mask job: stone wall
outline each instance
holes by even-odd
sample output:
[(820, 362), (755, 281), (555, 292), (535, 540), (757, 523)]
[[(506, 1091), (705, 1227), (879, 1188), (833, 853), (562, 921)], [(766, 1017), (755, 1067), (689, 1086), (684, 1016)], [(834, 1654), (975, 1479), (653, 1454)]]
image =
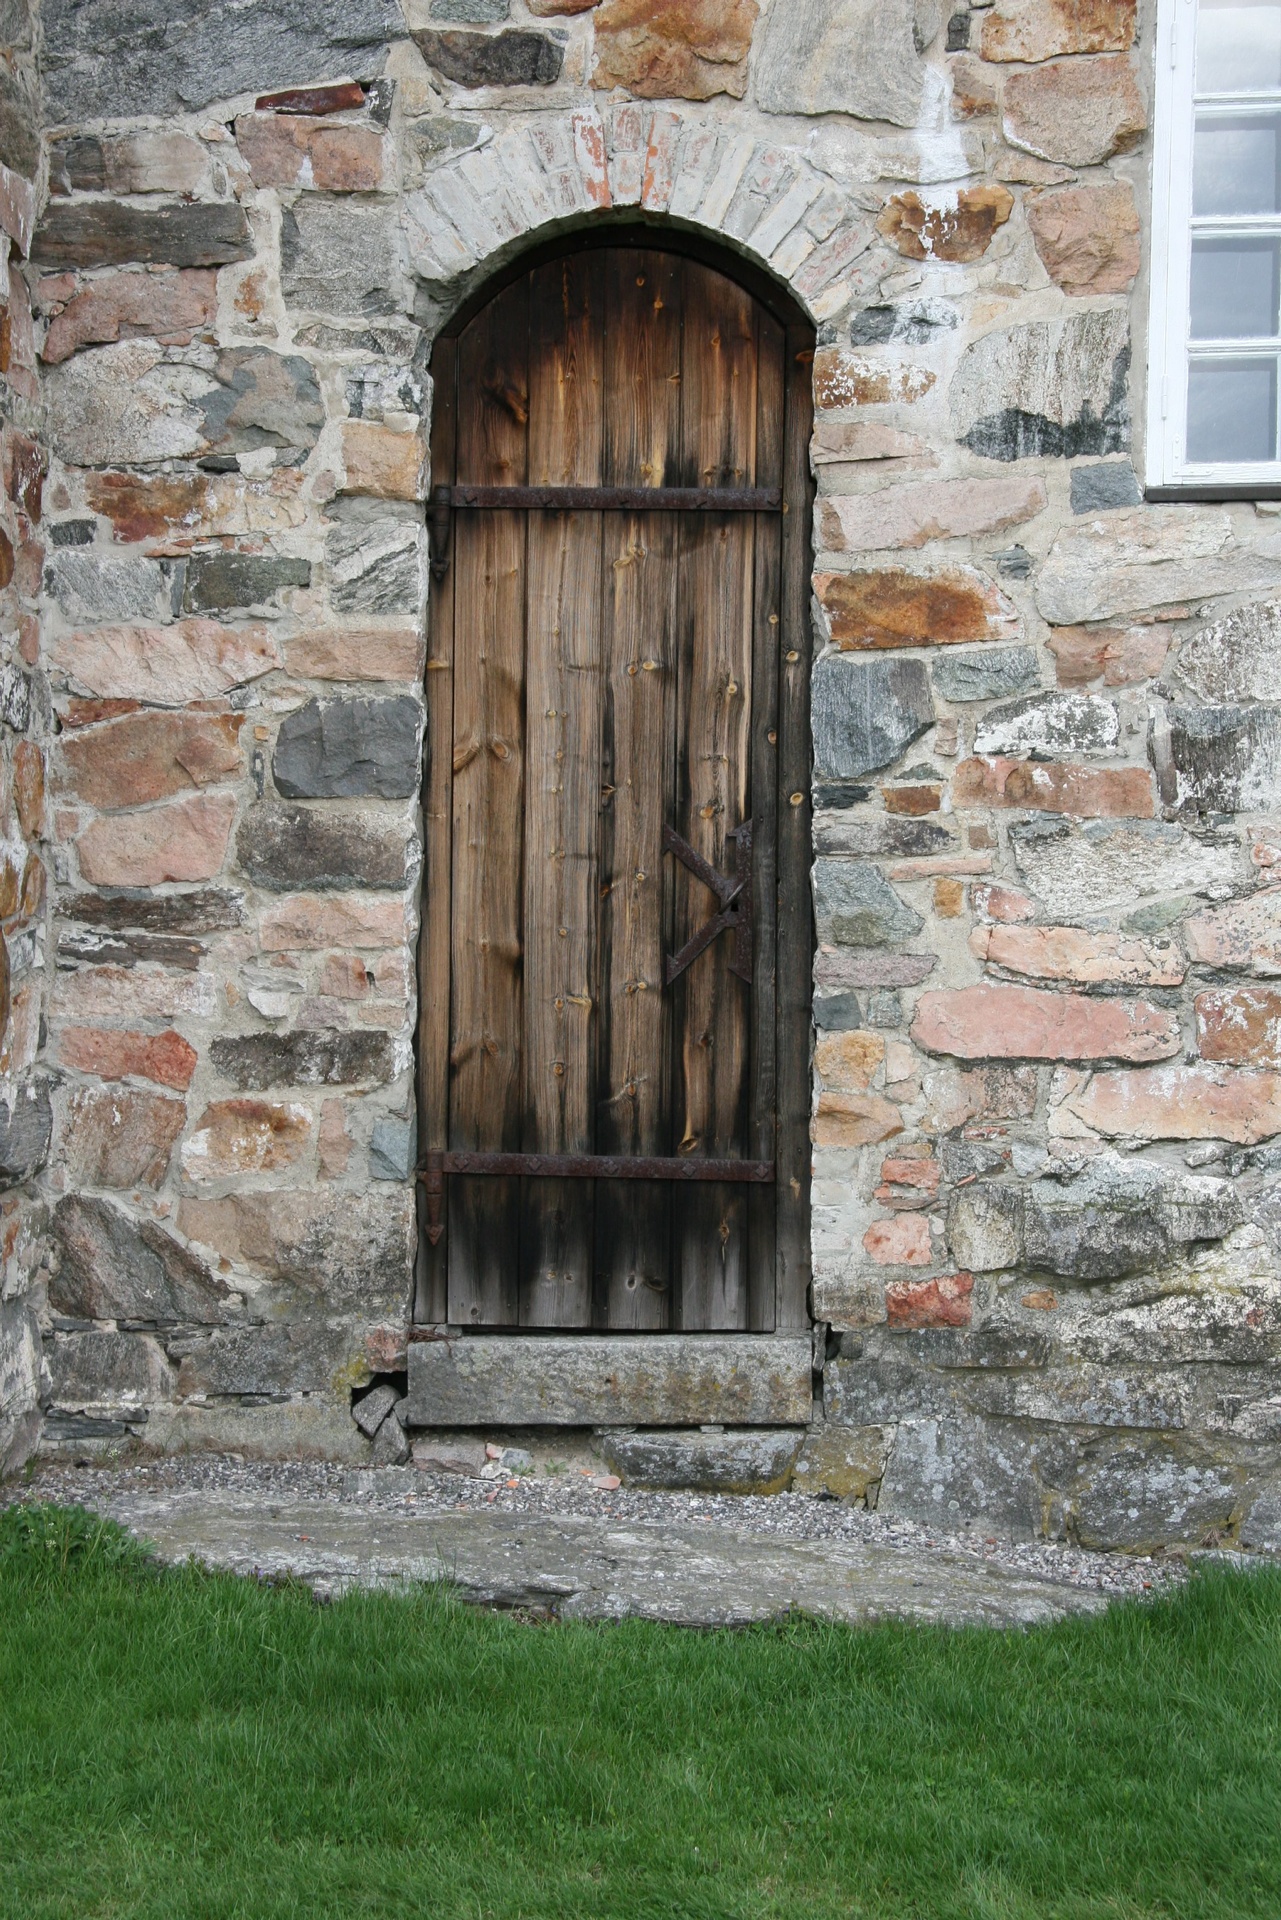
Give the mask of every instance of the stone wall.
[(1141, 387), (1152, 16), (1129, 0), (1002, 0), (945, 14), (923, 0), (441, 0), (180, 0), (45, 0), (43, 65), (49, 200), (10, 311), (32, 290), (51, 460), (40, 667), (52, 684), (57, 963), (48, 1026), (55, 1115), (45, 1336), (49, 1443), (128, 1438), (362, 1455), (350, 1390), (401, 1367), (412, 1292), (411, 1163), (430, 338), (444, 316), (531, 237), (629, 210), (706, 232), (788, 284), (816, 322), (814, 1315), (826, 1333), (825, 1432), (813, 1435), (806, 1472), (894, 1511), (1134, 1543), (1160, 1538), (1275, 1538), (1281, 1519), (1278, 1388), (1281, 1087), (1281, 775), (1281, 521), (1271, 503), (1143, 505), (1133, 463)]
[(35, 24), (23, 0), (0, 7), (0, 522), (0, 1475), (21, 1465), (37, 1442), (47, 1382), (42, 1375), (38, 1274), (47, 1249), (47, 1214), (35, 1182), (49, 1152), (52, 1123), (50, 1080), (40, 1061), (47, 1008), (48, 908), (46, 757), (51, 724), (49, 682), (40, 657), (39, 618), (42, 560), (42, 494), (48, 460), (40, 438), (39, 386), (30, 298), (23, 269), (42, 197), (43, 173)]

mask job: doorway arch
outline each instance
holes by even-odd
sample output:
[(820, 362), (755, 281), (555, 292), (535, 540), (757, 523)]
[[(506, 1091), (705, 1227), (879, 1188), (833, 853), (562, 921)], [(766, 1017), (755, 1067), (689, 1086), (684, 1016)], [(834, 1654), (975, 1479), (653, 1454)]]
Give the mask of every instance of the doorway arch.
[(418, 1067), (422, 1203), (416, 1318), (478, 1330), (794, 1332), (808, 1324), (811, 908), (809, 774), (810, 387), (814, 329), (785, 288), (733, 255), (669, 226), (601, 221), (512, 261), (458, 311), (434, 343), (428, 728)]

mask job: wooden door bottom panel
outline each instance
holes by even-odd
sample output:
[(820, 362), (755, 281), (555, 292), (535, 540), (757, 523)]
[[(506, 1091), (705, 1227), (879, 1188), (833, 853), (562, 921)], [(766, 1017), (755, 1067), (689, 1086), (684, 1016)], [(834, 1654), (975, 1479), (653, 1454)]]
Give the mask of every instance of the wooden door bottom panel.
[(401, 1410), (402, 1422), (409, 1427), (524, 1426), (691, 1426), (712, 1423), (757, 1426), (805, 1424), (812, 1412), (810, 1335), (647, 1334), (632, 1336), (467, 1335), (410, 1342), (408, 1398)]

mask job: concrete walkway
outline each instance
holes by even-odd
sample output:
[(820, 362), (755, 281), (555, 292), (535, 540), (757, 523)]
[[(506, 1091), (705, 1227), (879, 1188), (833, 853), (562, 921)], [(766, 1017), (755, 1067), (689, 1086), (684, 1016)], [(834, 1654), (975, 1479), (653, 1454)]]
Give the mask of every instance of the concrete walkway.
[[(800, 1539), (716, 1520), (691, 1523), (562, 1513), (518, 1512), (424, 1503), (424, 1511), (369, 1500), (374, 1474), (348, 1475), (347, 1497), (273, 1497), (271, 1490), (159, 1487), (94, 1474), (77, 1493), (82, 1502), (117, 1519), (171, 1562), (191, 1558), (244, 1575), (298, 1577), (326, 1596), (358, 1587), (403, 1587), (406, 1583), (446, 1580), (469, 1602), (567, 1619), (606, 1620), (635, 1617), (703, 1627), (768, 1620), (796, 1610), (827, 1619), (861, 1623), (887, 1619), (1001, 1626), (1036, 1624), (1104, 1609), (1110, 1595), (1075, 1578), (1022, 1570), (978, 1552), (842, 1538)], [(63, 1487), (38, 1481), (26, 1497), (69, 1498)]]

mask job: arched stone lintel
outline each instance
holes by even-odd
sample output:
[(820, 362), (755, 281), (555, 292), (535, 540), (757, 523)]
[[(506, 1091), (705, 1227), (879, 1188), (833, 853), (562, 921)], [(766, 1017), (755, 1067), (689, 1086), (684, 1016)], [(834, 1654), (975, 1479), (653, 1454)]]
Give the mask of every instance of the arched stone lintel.
[(809, 164), (799, 150), (758, 141), (711, 117), (628, 102), (612, 108), (532, 117), (438, 168), (405, 203), (404, 220), (411, 268), (421, 282), (418, 317), (433, 332), (485, 281), (529, 246), (581, 225), (594, 214), (632, 215), (713, 237), (785, 286), (814, 323), (840, 313), (852, 297), (851, 272), (873, 237), (872, 223), (843, 189)]

